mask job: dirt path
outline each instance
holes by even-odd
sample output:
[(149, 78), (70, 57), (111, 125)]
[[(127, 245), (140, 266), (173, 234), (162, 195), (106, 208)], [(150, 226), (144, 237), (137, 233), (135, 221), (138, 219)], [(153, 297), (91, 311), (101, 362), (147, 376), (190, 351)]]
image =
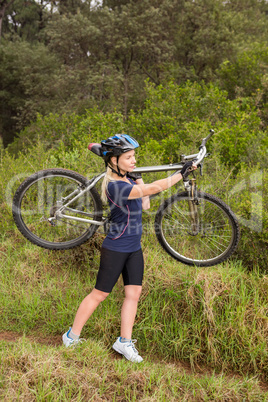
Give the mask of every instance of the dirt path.
[[(62, 339), (61, 335), (57, 335), (55, 336), (43, 337), (31, 336), (27, 336), (25, 337), (31, 341), (50, 346), (58, 346), (62, 345)], [(21, 339), (23, 335), (16, 333), (8, 331), (4, 331), (6, 332), (0, 332), (0, 341), (3, 340), (13, 342), (17, 341), (20, 337)]]
[[(198, 376), (207, 375), (215, 375), (214, 371), (210, 368), (205, 366), (196, 366), (194, 370), (192, 368), (189, 363), (185, 362), (175, 361), (169, 361), (169, 363), (172, 363), (177, 366), (181, 368), (189, 375), (200, 375)], [(39, 337), (36, 335), (31, 336), (26, 336), (30, 341), (45, 345), (57, 347), (62, 345), (62, 336), (60, 335), (45, 337)], [(0, 332), (0, 343), (2, 340), (5, 341), (14, 342), (23, 337), (24, 335), (13, 332), (7, 331), (3, 331), (5, 332)], [(268, 383), (260, 380), (259, 385), (264, 392), (268, 392)], [(235, 373), (229, 373), (224, 374), (228, 377), (232, 378), (236, 377), (237, 379), (242, 378), (241, 374)], [(156, 357), (150, 357), (150, 360), (152, 360), (156, 363), (164, 363), (164, 361)], [(114, 358), (117, 359), (122, 357), (118, 356), (115, 352)]]

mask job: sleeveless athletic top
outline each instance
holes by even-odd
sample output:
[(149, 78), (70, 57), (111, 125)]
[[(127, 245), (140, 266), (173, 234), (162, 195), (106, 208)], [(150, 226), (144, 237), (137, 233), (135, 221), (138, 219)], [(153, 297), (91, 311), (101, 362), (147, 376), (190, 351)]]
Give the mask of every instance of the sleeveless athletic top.
[(127, 200), (135, 182), (130, 180), (132, 184), (120, 180), (109, 182), (107, 189), (107, 195), (111, 213), (111, 222), (108, 234), (103, 243), (103, 247), (112, 250), (122, 252), (132, 252), (137, 251), (141, 248), (142, 222), (142, 202), (141, 198), (132, 200)]

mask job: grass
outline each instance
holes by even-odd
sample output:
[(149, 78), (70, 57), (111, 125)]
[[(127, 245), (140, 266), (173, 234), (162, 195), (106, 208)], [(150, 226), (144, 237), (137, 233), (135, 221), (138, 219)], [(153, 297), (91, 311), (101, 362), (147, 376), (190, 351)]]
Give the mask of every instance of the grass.
[(84, 328), (82, 336), (89, 340), (81, 349), (75, 351), (67, 350), (60, 346), (42, 345), (42, 339), (58, 338), (60, 343), (61, 334), (71, 325), (79, 303), (94, 285), (99, 262), (99, 249), (102, 239), (100, 235), (79, 248), (61, 252), (53, 252), (36, 247), (24, 239), (16, 231), (2, 238), (0, 279), (1, 313), (0, 331), (10, 331), (25, 335), (14, 342), (0, 341), (1, 353), (0, 396), (3, 400), (46, 400), (61, 401), (104, 400), (129, 401), (139, 400), (226, 401), (241, 400), (264, 401), (268, 399), (267, 379), (268, 375), (268, 318), (268, 277), (257, 272), (247, 272), (240, 262), (231, 261), (209, 269), (187, 267), (177, 262), (164, 253), (149, 234), (143, 241), (146, 269), (143, 290), (133, 336), (138, 339), (138, 348), (145, 360), (141, 365), (134, 365), (117, 357), (111, 351), (111, 345), (120, 330), (120, 309), (123, 299), (123, 285), (120, 279), (111, 295), (97, 310)]
[(13, 343), (1, 342), (0, 347), (1, 366), (0, 371), (0, 395), (2, 400), (9, 401), (17, 400), (34, 401), (104, 401), (168, 401), (239, 401), (244, 400), (265, 401), (268, 396), (268, 392), (263, 390), (256, 378), (251, 378), (219, 374), (212, 372), (192, 373), (181, 365), (169, 362), (156, 362), (150, 359), (139, 365), (128, 362), (110, 353), (103, 341), (90, 340), (78, 349), (74, 350), (67, 350), (62, 347), (50, 347), (31, 342), (24, 337)]
[[(145, 231), (143, 246), (146, 264), (143, 290), (133, 334), (138, 340), (137, 346), (145, 361), (139, 365), (131, 364), (111, 351), (111, 345), (119, 334), (120, 322), (120, 309), (123, 299), (123, 284), (119, 282), (110, 296), (97, 310), (84, 328), (82, 336), (89, 340), (79, 349), (72, 351), (61, 347), (61, 334), (71, 325), (79, 303), (94, 285), (99, 262), (100, 236), (80, 247), (64, 252), (51, 252), (32, 245), (19, 234), (12, 219), (11, 203), (14, 192), (23, 179), (38, 170), (49, 168), (58, 163), (60, 167), (72, 169), (86, 175), (104, 169), (84, 151), (76, 161), (68, 158), (68, 152), (48, 148), (45, 143), (39, 143), (31, 149), (20, 153), (16, 158), (2, 151), (0, 157), (0, 220), (1, 224), (0, 273), (0, 400), (11, 401), (163, 401), (268, 401), (268, 310), (267, 241), (265, 226), (267, 222), (266, 171), (260, 172), (258, 167), (243, 169), (238, 177), (229, 177), (229, 172), (216, 158), (208, 165), (204, 183), (199, 181), (201, 187), (224, 199), (245, 222), (262, 219), (263, 231), (255, 232), (241, 224), (242, 235), (237, 254), (243, 262), (233, 260), (211, 268), (199, 269), (182, 265), (167, 255), (157, 243), (155, 236), (151, 235), (152, 213), (159, 204), (159, 199), (153, 200), (149, 215), (144, 216)], [(260, 195), (259, 183), (254, 189), (253, 178), (257, 175), (261, 179), (263, 198), (257, 202), (252, 194)], [(144, 179), (149, 183), (161, 174)], [(232, 191), (243, 183), (243, 191)], [(154, 164), (148, 158), (144, 164)]]

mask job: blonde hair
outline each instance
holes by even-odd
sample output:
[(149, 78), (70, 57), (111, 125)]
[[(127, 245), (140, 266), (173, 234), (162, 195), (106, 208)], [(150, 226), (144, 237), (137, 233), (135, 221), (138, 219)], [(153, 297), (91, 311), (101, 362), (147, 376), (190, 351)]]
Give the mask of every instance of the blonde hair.
[(107, 166), (106, 174), (105, 175), (102, 183), (101, 190), (101, 198), (104, 203), (107, 203), (108, 199), (107, 198), (107, 189), (109, 182), (115, 180), (112, 177), (112, 171), (110, 166)]

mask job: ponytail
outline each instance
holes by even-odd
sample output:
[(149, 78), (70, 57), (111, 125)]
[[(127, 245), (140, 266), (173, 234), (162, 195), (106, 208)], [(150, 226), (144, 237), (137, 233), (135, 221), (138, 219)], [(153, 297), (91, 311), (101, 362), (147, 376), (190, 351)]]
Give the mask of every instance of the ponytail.
[(101, 198), (103, 202), (103, 203), (107, 203), (107, 191), (108, 185), (110, 181), (115, 180), (112, 177), (112, 171), (109, 165), (107, 167), (106, 173), (103, 180), (101, 190)]

